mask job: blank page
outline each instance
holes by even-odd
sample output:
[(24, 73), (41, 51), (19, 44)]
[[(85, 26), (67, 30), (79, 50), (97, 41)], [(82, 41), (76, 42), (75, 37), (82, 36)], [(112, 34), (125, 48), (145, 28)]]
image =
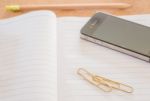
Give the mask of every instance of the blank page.
[(47, 11), (35, 11), (37, 12), (32, 12), (27, 14), (12, 18), (5, 20), (0, 21), (0, 100), (3, 101), (56, 101), (57, 91), (57, 82), (56, 77), (57, 79), (56, 48), (56, 19), (55, 15), (51, 12)]
[[(58, 57), (58, 64), (59, 82), (58, 80), (59, 86), (59, 101), (150, 101), (150, 63), (137, 59), (110, 49), (100, 46), (84, 40), (80, 39), (80, 30), (83, 25), (87, 22), (89, 18), (71, 17), (65, 17), (63, 18), (59, 18), (58, 21)], [(80, 68), (78, 67), (84, 68), (91, 72), (119, 82), (127, 84), (133, 87), (135, 92), (131, 93), (125, 93), (120, 91), (114, 90), (111, 92), (104, 92), (101, 90), (90, 84), (86, 81), (76, 74), (77, 68)], [(134, 15), (136, 16), (131, 16), (121, 17), (135, 22), (136, 22), (150, 26), (150, 15)]]

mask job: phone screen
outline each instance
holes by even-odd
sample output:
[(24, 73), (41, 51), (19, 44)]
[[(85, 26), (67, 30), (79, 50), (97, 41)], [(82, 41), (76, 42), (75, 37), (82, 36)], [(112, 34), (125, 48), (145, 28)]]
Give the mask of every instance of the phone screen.
[[(101, 14), (96, 14), (91, 20), (88, 24), (93, 22), (95, 18), (98, 23), (94, 26), (90, 28), (88, 28), (89, 30), (91, 29), (92, 31), (93, 32), (89, 31), (89, 33), (83, 33), (98, 39), (99, 39), (106, 42), (110, 43), (114, 45), (122, 47), (144, 55), (149, 57), (150, 55), (150, 28), (142, 25), (138, 24), (125, 20), (109, 15), (105, 15), (107, 14), (99, 13)], [(92, 29), (93, 27), (93, 31)]]

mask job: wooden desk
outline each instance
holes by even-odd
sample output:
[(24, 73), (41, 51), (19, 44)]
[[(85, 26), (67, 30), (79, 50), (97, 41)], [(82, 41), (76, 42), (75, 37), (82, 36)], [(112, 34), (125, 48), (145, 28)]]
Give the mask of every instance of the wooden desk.
[(97, 11), (102, 11), (111, 13), (117, 15), (124, 15), (139, 14), (150, 13), (150, 0), (0, 0), (0, 19), (6, 18), (18, 15), (24, 13), (29, 11), (27, 11), (15, 13), (5, 11), (4, 6), (10, 4), (45, 4), (49, 3), (47, 4), (56, 3), (82, 3), (86, 2), (90, 3), (95, 2), (93, 3), (100, 2), (124, 2), (132, 4), (132, 7), (131, 7), (127, 9), (98, 9), (86, 10), (88, 9), (82, 10), (55, 10), (55, 12), (57, 15), (58, 16), (90, 16)]

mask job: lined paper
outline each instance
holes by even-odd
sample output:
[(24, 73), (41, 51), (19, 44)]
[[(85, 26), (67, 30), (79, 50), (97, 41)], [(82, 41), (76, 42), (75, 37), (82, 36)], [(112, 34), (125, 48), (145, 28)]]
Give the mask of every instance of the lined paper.
[(48, 11), (38, 11), (36, 12), (32, 12), (24, 15), (9, 19), (0, 21), (0, 100), (3, 101), (56, 101), (57, 99), (57, 70), (56, 37), (56, 18), (54, 14), (52, 12)]
[[(150, 64), (146, 62), (132, 57), (115, 51), (95, 44), (89, 42), (84, 40), (80, 39), (80, 30), (82, 26), (86, 23), (89, 18), (73, 17), (65, 17), (63, 18), (59, 18), (58, 21), (58, 71), (59, 79), (58, 77), (59, 91), (59, 101), (149, 101), (150, 99), (149, 94), (150, 96)], [(107, 93), (102, 91), (85, 81), (76, 74), (77, 68), (79, 68), (80, 67), (84, 68), (89, 71), (102, 76), (127, 84), (133, 87), (135, 91), (131, 94), (118, 91), (114, 90), (113, 92)], [(136, 15), (134, 16), (127, 16), (121, 17), (125, 19), (126, 19), (142, 24), (149, 26), (150, 26), (150, 15)]]
[[(49, 11), (36, 11), (20, 16), (5, 20), (0, 21), (0, 100), (5, 101), (69, 101), (124, 101), (149, 101), (150, 99), (150, 64), (146, 62), (129, 56), (89, 42), (80, 39), (80, 29), (86, 22), (90, 18), (74, 17), (64, 17), (56, 19), (56, 15)], [(80, 67), (87, 69), (87, 70), (105, 77), (127, 84), (131, 85), (135, 90), (133, 94), (129, 94), (113, 90), (113, 92), (107, 93), (100, 90), (85, 81), (76, 74), (76, 70)], [(150, 26), (150, 15), (139, 15), (135, 16), (127, 16), (121, 17), (126, 19)]]

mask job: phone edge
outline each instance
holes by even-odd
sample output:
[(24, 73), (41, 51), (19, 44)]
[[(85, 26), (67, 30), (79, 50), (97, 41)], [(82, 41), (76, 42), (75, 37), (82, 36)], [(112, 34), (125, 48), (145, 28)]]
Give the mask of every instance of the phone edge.
[(141, 54), (139, 54), (135, 52), (122, 48), (109, 43), (96, 39), (93, 38), (86, 35), (82, 33), (81, 32), (80, 38), (82, 38), (83, 39), (91, 42), (105, 47), (119, 52), (126, 54), (133, 57), (137, 58), (141, 60), (143, 60), (150, 63), (150, 57), (145, 56)]

